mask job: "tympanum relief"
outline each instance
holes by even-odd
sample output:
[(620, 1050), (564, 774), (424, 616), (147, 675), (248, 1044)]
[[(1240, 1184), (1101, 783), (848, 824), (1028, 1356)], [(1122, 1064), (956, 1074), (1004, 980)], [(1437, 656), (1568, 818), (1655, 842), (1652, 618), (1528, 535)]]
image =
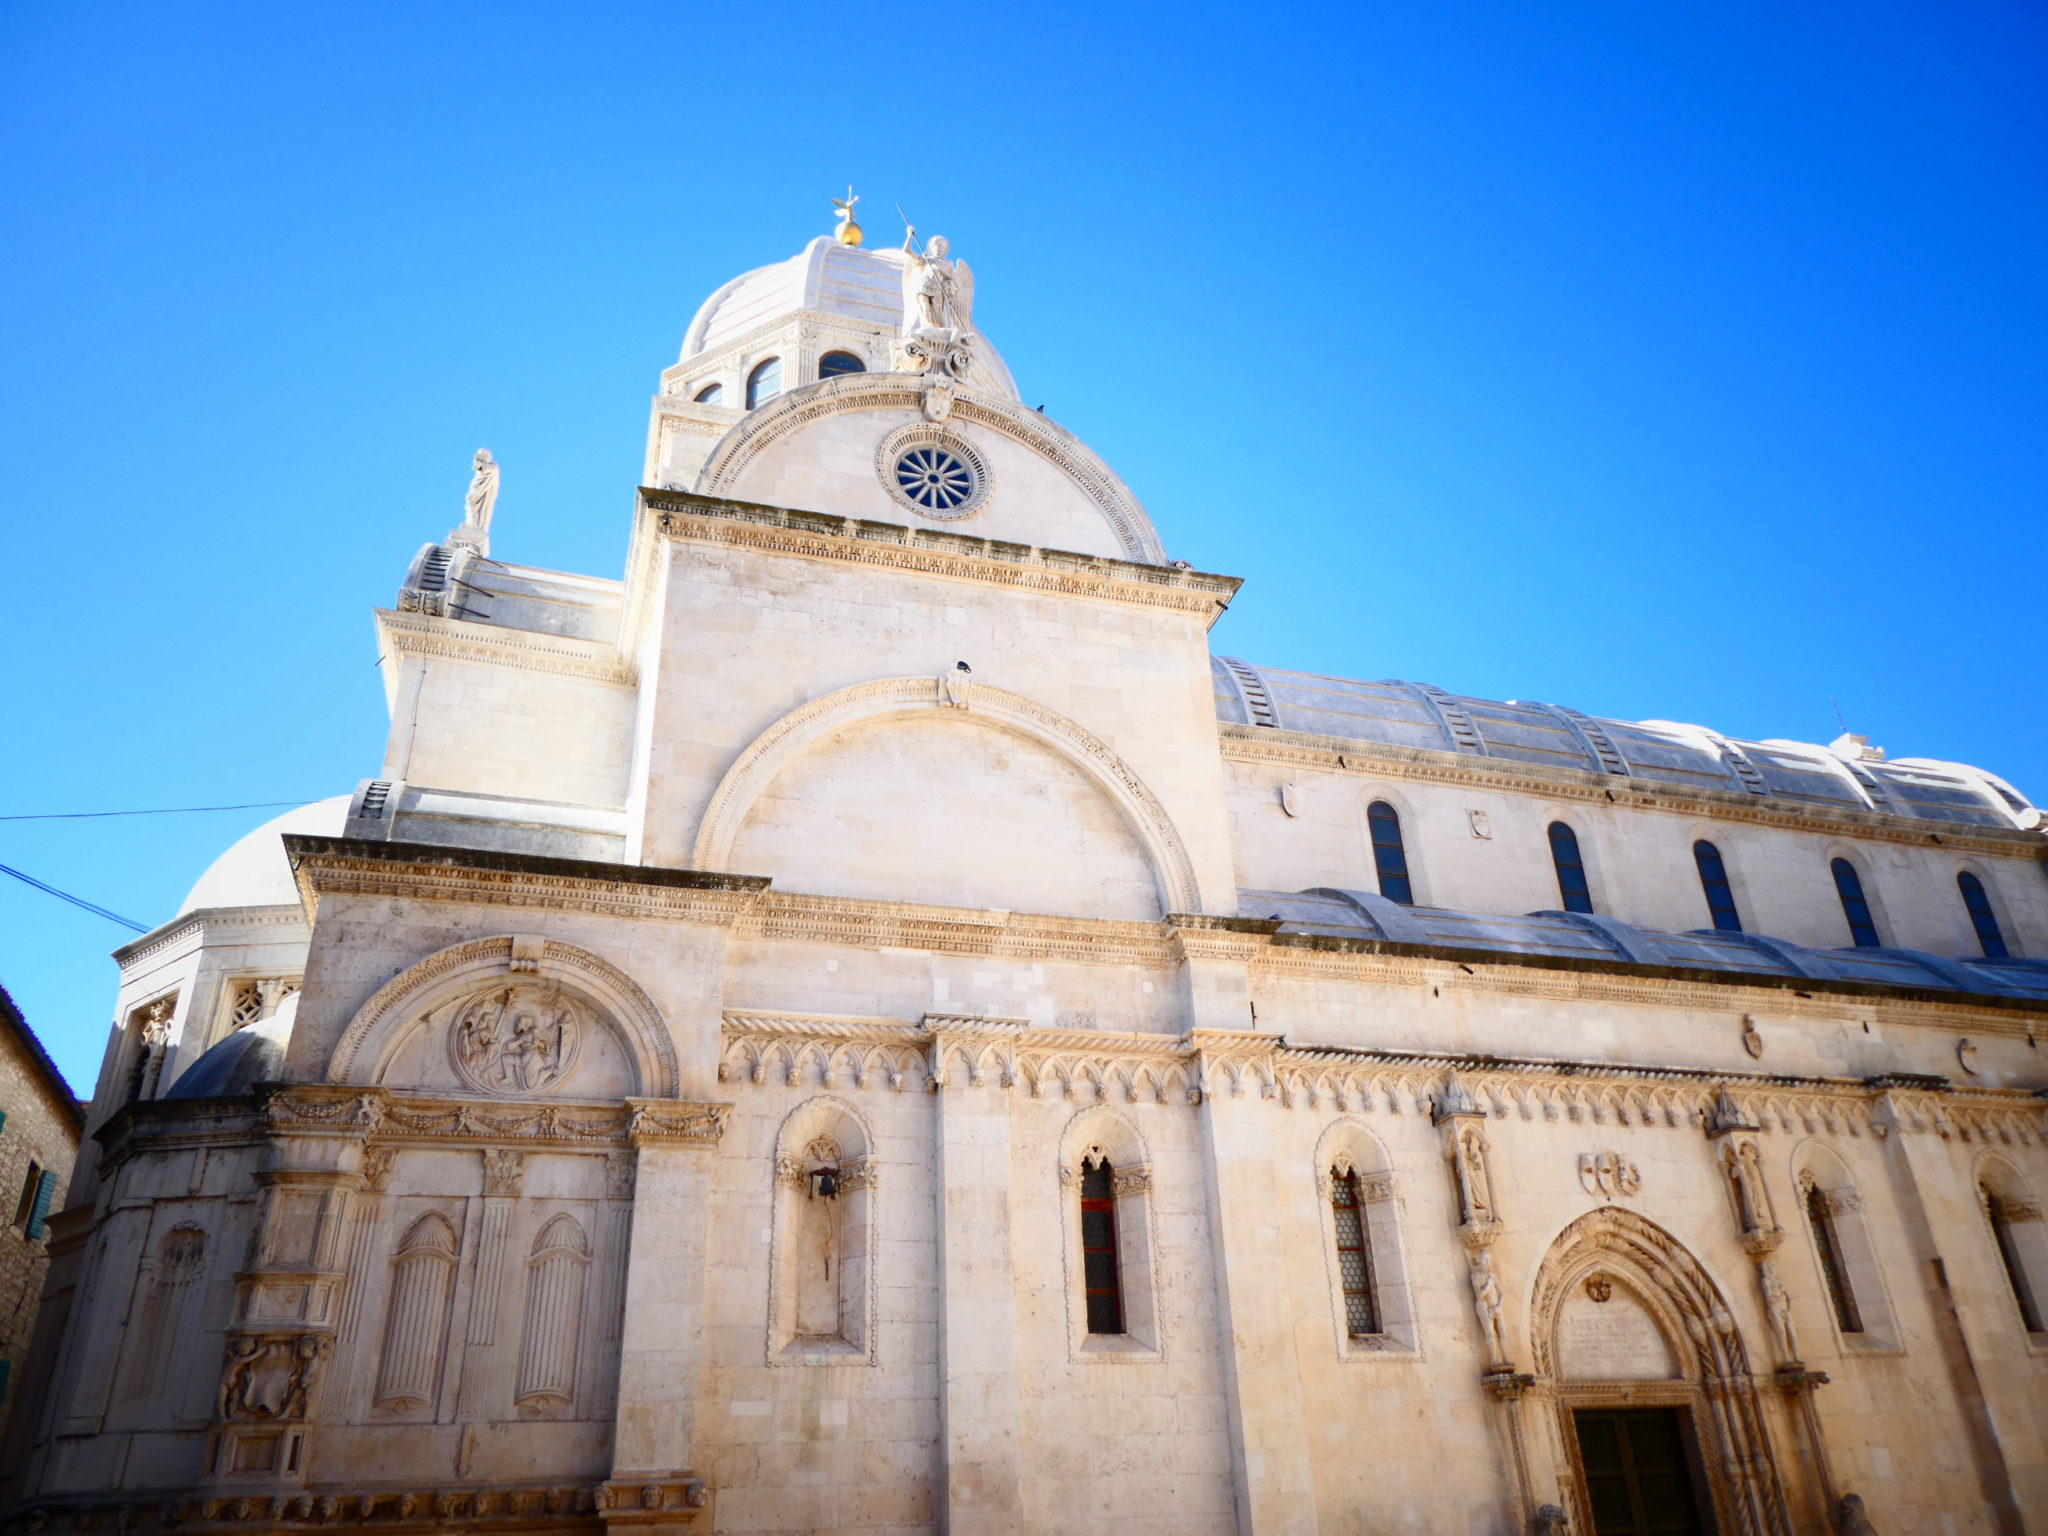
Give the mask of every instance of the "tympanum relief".
[(575, 1062), (585, 1029), (577, 1008), (558, 990), (527, 985), (496, 987), (470, 1001), (457, 1012), (448, 1032), (450, 1060), (462, 1082), (476, 1091), (498, 1097), (517, 1097), (543, 1092), (562, 1082)]

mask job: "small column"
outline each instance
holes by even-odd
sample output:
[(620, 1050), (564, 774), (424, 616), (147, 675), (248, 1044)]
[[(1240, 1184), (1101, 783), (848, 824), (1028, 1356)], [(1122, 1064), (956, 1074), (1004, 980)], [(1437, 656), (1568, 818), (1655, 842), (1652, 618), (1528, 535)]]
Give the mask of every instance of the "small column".
[(1013, 1261), (1012, 1154), (1007, 1070), (990, 1076), (981, 1064), (993, 1037), (1018, 1033), (1023, 1022), (928, 1016), (937, 1123), (936, 1210), (940, 1268), (941, 1480), (938, 1523), (947, 1536), (997, 1536), (1023, 1532), (1018, 1327)]
[(693, 1471), (704, 1307), (711, 1153), (721, 1137), (731, 1106), (660, 1099), (630, 1099), (630, 1133), (636, 1152), (612, 1474), (597, 1495), (599, 1512), (607, 1526), (666, 1536), (711, 1529), (710, 1488)]

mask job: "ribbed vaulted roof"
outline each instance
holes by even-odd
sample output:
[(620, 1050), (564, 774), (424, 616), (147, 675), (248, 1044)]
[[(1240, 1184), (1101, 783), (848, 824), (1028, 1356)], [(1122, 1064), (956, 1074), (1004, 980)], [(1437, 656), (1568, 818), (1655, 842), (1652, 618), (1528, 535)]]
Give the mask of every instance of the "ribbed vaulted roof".
[(1765, 936), (1711, 931), (1663, 933), (1602, 916), (1546, 911), (1517, 916), (1474, 913), (1400, 905), (1377, 893), (1321, 888), (1295, 893), (1249, 890), (1240, 892), (1240, 911), (1245, 917), (1282, 919), (1282, 931), (1469, 950), (1554, 956), (1660, 966), (1946, 991), (2001, 997), (2048, 999), (2048, 962), (2028, 959), (1958, 960), (1907, 950), (1880, 948), (1815, 950)]
[(1916, 759), (1882, 763), (1848, 760), (1825, 747), (1780, 740), (1742, 743), (1700, 727), (1665, 721), (1630, 722), (1596, 719), (1560, 705), (1462, 698), (1424, 684), (1398, 681), (1361, 681), (1252, 666), (1235, 658), (1212, 657), (1217, 714), (1225, 722), (1569, 769), (1737, 793), (1796, 803), (1884, 813), (1952, 824), (2012, 828), (2038, 824), (2033, 806), (2010, 785), (1973, 767)]

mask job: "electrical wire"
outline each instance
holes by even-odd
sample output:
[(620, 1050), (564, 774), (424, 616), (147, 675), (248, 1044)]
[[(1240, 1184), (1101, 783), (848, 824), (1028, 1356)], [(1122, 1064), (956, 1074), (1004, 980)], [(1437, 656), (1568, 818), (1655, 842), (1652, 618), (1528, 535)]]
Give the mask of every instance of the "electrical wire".
[(44, 813), (9, 815), (0, 815), (0, 822), (52, 819), (79, 819), (229, 811), (257, 808), (275, 808), (308, 804), (304, 799), (284, 802), (264, 802), (229, 805), (67, 813)]
[(35, 888), (89, 912), (139, 933), (149, 932), (145, 925), (107, 910), (84, 899), (61, 890), (9, 866), (0, 863), (0, 873), (13, 877)]

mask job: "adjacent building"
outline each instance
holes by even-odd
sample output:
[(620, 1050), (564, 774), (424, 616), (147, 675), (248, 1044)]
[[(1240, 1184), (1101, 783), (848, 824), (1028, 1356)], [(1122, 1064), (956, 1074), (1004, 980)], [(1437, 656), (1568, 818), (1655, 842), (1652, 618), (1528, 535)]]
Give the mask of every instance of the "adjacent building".
[(621, 579), (521, 566), (491, 528), (499, 467), (480, 453), (462, 524), (418, 553), (376, 627), (393, 721), (378, 776), (247, 836), (202, 877), (180, 914), (119, 952), (122, 992), (50, 1283), (49, 1388), (10, 1442), (19, 1508), (42, 1529), (1011, 1533), (2001, 1532), (2048, 1529), (2047, 843), (2040, 809), (1994, 774), (1842, 739), (1826, 747), (1278, 668), (1211, 652), (1209, 629), (1239, 591), (1228, 548), (1175, 551), (1113, 468), (1020, 396), (973, 312), (973, 273), (938, 241), (875, 252), (850, 227), (709, 297), (656, 390)]
[(17, 1400), (36, 1396), (36, 1385), (25, 1377), (48, 1263), (49, 1215), (61, 1207), (79, 1150), (83, 1110), (9, 994), (0, 987), (0, 1200), (9, 1220), (0, 1234), (0, 1434), (4, 1432)]

